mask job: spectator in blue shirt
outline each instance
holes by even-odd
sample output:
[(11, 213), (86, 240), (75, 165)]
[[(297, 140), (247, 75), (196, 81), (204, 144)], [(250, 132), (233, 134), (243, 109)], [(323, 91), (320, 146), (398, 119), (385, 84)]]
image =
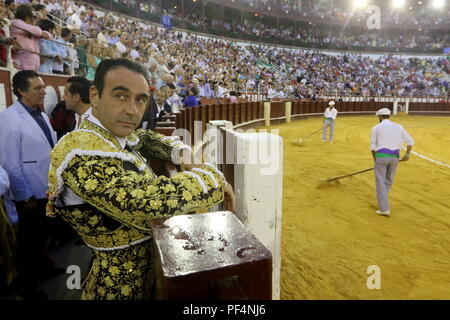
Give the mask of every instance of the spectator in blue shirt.
[(194, 107), (199, 105), (199, 102), (196, 96), (197, 96), (198, 93), (196, 88), (194, 87), (192, 88), (190, 88), (188, 92), (188, 97), (183, 101), (184, 105), (185, 108)]
[[(41, 54), (47, 56), (43, 62), (41, 60), (41, 66), (40, 64), (39, 72), (47, 74), (53, 74), (53, 67), (55, 60), (61, 64), (62, 60), (59, 54), (59, 50), (57, 45), (55, 42), (41, 38), (39, 41)], [(48, 32), (51, 36), (52, 40), (55, 33), (56, 26), (51, 20), (47, 19), (43, 19), (39, 21), (38, 25), (42, 30)]]

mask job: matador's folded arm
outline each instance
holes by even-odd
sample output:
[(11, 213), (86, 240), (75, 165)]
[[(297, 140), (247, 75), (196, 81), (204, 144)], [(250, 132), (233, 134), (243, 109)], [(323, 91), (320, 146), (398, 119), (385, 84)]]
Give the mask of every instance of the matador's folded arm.
[(62, 178), (65, 184), (77, 195), (101, 211), (115, 219), (128, 225), (145, 231), (149, 231), (149, 219), (154, 218), (186, 213), (199, 208), (207, 208), (219, 203), (224, 199), (223, 189), (225, 180), (221, 172), (208, 165), (188, 171), (177, 173), (170, 178), (162, 176), (155, 178), (149, 174), (141, 174), (131, 170), (124, 169), (123, 160), (98, 156), (88, 156), (84, 155), (74, 157), (62, 173)]

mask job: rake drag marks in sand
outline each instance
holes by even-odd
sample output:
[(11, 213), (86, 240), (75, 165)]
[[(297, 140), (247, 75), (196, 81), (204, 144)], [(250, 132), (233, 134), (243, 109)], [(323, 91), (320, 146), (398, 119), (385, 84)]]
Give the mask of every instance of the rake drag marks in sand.
[[(414, 155), (409, 161), (400, 163), (390, 196), (391, 216), (387, 218), (375, 214), (377, 208), (374, 175), (371, 171), (323, 185), (321, 181), (373, 166), (369, 145), (370, 128), (379, 122), (375, 116), (358, 116), (354, 117), (338, 117), (335, 132), (335, 144), (322, 143), (320, 133), (310, 138), (301, 147), (293, 145), (292, 141), (311, 132), (321, 125), (321, 119), (309, 119), (276, 126), (284, 140), (284, 176), (281, 289), (281, 299), (450, 299), (450, 169)], [(392, 120), (404, 125), (415, 141), (414, 151), (445, 164), (450, 164), (450, 117), (400, 116)], [(366, 274), (367, 266), (376, 265), (381, 268), (381, 290), (369, 290), (366, 285), (370, 273)]]

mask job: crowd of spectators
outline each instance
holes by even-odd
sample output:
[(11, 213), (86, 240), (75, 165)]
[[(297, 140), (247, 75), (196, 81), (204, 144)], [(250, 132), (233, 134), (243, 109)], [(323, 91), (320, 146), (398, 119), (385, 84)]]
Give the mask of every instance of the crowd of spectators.
[[(423, 16), (426, 23), (420, 24), (416, 21), (412, 22), (414, 29), (397, 30), (395, 35), (383, 28), (389, 23), (392, 25), (405, 24), (405, 19), (410, 15), (396, 11), (382, 11), (381, 29), (368, 30), (364, 22), (359, 29), (350, 28), (349, 24), (353, 19), (361, 23), (366, 21), (370, 13), (360, 10), (347, 14), (340, 14), (338, 8), (333, 9), (333, 12), (324, 13), (321, 17), (323, 23), (310, 21), (298, 22), (296, 28), (293, 22), (286, 24), (286, 20), (277, 26), (274, 19), (270, 23), (263, 19), (264, 15), (256, 14), (252, 16), (244, 15), (242, 21), (239, 15), (227, 17), (225, 21), (209, 18), (208, 15), (202, 16), (201, 12), (193, 13), (183, 13), (179, 7), (166, 7), (162, 9), (155, 2), (140, 9), (152, 13), (168, 14), (181, 24), (189, 25), (198, 31), (224, 34), (233, 37), (241, 37), (262, 42), (277, 43), (323, 49), (337, 49), (365, 51), (380, 51), (394, 48), (396, 52), (425, 52), (440, 53), (449, 45), (450, 35), (442, 30), (438, 32), (428, 30), (423, 26), (432, 24), (443, 19), (445, 11), (435, 11), (425, 10)], [(343, 26), (338, 28), (334, 25), (326, 24), (331, 21)], [(305, 15), (309, 10), (297, 14)], [(283, 4), (290, 3), (282, 1)]]
[[(299, 16), (309, 19), (318, 19), (343, 23), (350, 20), (357, 22), (362, 19), (364, 22), (371, 13), (366, 12), (365, 8), (355, 8), (350, 1), (332, 1), (304, 0), (227, 0), (231, 3), (241, 3), (249, 7), (249, 9), (265, 11), (269, 14), (274, 13)], [(449, 13), (447, 8), (436, 8), (432, 6), (431, 1), (424, 0), (416, 2), (412, 5), (406, 5), (402, 8), (395, 8), (387, 2), (376, 2), (370, 1), (370, 4), (378, 5), (382, 11), (382, 19), (384, 24), (395, 25), (401, 25), (405, 24), (416, 25), (444, 25), (450, 23)]]
[[(450, 44), (450, 35), (438, 35), (423, 31), (408, 35), (401, 34), (397, 35), (388, 34), (383, 30), (368, 30), (361, 34), (353, 34), (330, 29), (324, 30), (312, 25), (298, 28), (282, 26), (277, 27), (269, 27), (261, 23), (253, 22), (245, 19), (242, 25), (238, 23), (224, 23), (225, 30), (241, 34), (248, 34), (256, 37), (260, 37), (264, 40), (269, 39), (295, 41), (304, 45), (309, 46), (319, 45), (323, 48), (348, 49), (363, 47), (368, 50), (372, 48), (398, 48), (399, 50), (407, 48), (421, 48), (426, 50), (435, 49), (442, 49)], [(221, 23), (216, 20), (209, 23), (209, 27), (217, 27)]]
[[(30, 51), (37, 51), (47, 55), (46, 59), (36, 59), (37, 55), (17, 48), (13, 56), (16, 66), (49, 73), (67, 73), (71, 71), (69, 67), (73, 60), (74, 73), (92, 80), (97, 66), (103, 58), (125, 57), (138, 61), (147, 67), (155, 89), (163, 88), (166, 93), (166, 99), (187, 99), (188, 106), (197, 105), (193, 98), (227, 98), (232, 99), (247, 91), (269, 92), (272, 97), (286, 97), (313, 98), (332, 93), (361, 95), (434, 96), (445, 95), (448, 89), (447, 77), (450, 71), (449, 62), (447, 58), (433, 59), (419, 58), (409, 59), (392, 56), (382, 56), (377, 58), (355, 54), (342, 54), (336, 55), (309, 50), (294, 50), (266, 45), (244, 45), (211, 37), (204, 37), (161, 28), (135, 19), (97, 10), (82, 3), (76, 3), (70, 0), (62, 1), (42, 0), (46, 8), (38, 18), (36, 7), (40, 3), (34, 3), (34, 18), (22, 18), (22, 26), (28, 24), (30, 29), (28, 36), (35, 46)], [(47, 12), (69, 23), (70, 27), (62, 27), (45, 16)], [(18, 45), (25, 49), (25, 44), (17, 37)], [(174, 108), (178, 111), (182, 104), (177, 102)], [(52, 37), (59, 41), (49, 43)], [(69, 42), (74, 46), (63, 46)], [(19, 5), (16, 10), (27, 5)], [(12, 21), (19, 20), (16, 16)], [(12, 22), (10, 29), (14, 30)]]

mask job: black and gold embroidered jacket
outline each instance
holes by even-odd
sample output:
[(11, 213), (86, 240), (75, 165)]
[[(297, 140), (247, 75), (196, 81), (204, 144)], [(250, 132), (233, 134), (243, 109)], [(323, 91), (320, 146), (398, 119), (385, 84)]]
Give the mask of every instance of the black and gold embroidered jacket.
[[(151, 158), (170, 160), (173, 151), (177, 152), (179, 145), (169, 138), (151, 131), (139, 130), (127, 138), (127, 148), (123, 149), (113, 135), (86, 119), (79, 129), (64, 136), (52, 151), (49, 175), (49, 200), (47, 211), (48, 216), (57, 214), (71, 224), (88, 246), (94, 250), (95, 255), (90, 272), (83, 287), (82, 299), (144, 299), (149, 297), (153, 278), (152, 265), (151, 231), (149, 225), (149, 219), (188, 213), (199, 208), (207, 208), (223, 201), (223, 193), (224, 179), (222, 174), (212, 166), (206, 165), (200, 169), (176, 173), (169, 178), (165, 176), (157, 176), (146, 163), (146, 159)], [(86, 203), (78, 205), (61, 205), (61, 193), (68, 188)]]

